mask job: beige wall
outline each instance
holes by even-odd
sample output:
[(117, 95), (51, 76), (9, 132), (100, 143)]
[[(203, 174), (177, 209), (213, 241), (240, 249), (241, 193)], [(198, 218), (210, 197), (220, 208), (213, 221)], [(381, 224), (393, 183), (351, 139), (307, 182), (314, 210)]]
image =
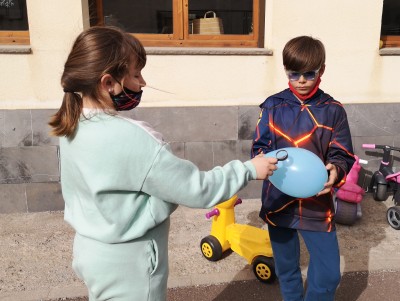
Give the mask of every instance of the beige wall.
[(87, 16), (83, 17), (83, 7), (87, 7), (86, 0), (27, 0), (27, 6), (32, 54), (0, 54), (0, 109), (39, 108), (55, 108), (59, 106), (62, 95), (60, 87), (60, 81), (63, 65), (71, 47), (73, 40), (82, 29)]
[[(146, 88), (143, 98), (142, 106), (192, 106), (253, 105), (259, 104), (268, 94), (275, 93), (287, 87), (287, 80), (282, 68), (281, 52), (284, 45), (290, 38), (300, 35), (311, 35), (322, 40), (326, 46), (327, 54), (326, 70), (320, 87), (344, 103), (400, 102), (400, 93), (395, 81), (400, 65), (400, 56), (380, 56), (378, 50), (383, 0), (369, 0), (367, 6), (364, 0), (305, 0), (301, 1), (285, 0), (266, 0), (266, 20), (265, 47), (274, 51), (272, 56), (258, 56), (152, 55), (148, 55), (148, 63), (143, 73), (148, 84), (173, 93), (169, 94)], [(0, 54), (0, 109), (37, 108), (58, 108), (63, 94), (59, 83), (63, 65), (75, 37), (88, 23), (87, 5), (86, 0), (27, 0), (32, 54)]]

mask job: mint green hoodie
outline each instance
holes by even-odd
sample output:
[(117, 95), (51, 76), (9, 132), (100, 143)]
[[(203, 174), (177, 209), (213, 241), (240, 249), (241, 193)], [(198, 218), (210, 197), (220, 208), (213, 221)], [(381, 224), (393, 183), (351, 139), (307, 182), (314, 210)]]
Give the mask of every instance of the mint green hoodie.
[(106, 243), (117, 243), (126, 242), (140, 237), (166, 220), (179, 204), (194, 208), (208, 208), (228, 199), (256, 177), (256, 170), (251, 162), (232, 161), (222, 167), (216, 167), (209, 171), (200, 171), (194, 164), (173, 155), (168, 144), (163, 141), (161, 135), (142, 122), (115, 115), (109, 115), (101, 111), (84, 109), (85, 118), (80, 120), (76, 134), (72, 139), (60, 138), (61, 182), (63, 195), (65, 202), (65, 219), (80, 235)]

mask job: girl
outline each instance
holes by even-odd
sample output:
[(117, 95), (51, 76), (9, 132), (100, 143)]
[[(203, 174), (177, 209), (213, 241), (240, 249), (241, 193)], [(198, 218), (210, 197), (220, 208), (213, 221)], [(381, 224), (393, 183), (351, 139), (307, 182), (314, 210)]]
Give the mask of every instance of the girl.
[(135, 37), (116, 28), (106, 27), (93, 27), (78, 35), (66, 62), (60, 83), (65, 91), (62, 106), (49, 122), (55, 135), (60, 136), (61, 185), (65, 204), (65, 219), (76, 231), (73, 255), (73, 268), (88, 288), (89, 300), (166, 300), (168, 269), (168, 243), (169, 217), (179, 204), (195, 208), (208, 208), (231, 197), (251, 180), (267, 178), (276, 168), (276, 159), (260, 156), (243, 163), (236, 160), (207, 172), (201, 171), (189, 161), (181, 159), (173, 155), (168, 144), (163, 141), (161, 135), (142, 122), (124, 118), (117, 111), (133, 109), (139, 104), (142, 92), (141, 88), (147, 84), (140, 73), (146, 62), (146, 54), (142, 45)]

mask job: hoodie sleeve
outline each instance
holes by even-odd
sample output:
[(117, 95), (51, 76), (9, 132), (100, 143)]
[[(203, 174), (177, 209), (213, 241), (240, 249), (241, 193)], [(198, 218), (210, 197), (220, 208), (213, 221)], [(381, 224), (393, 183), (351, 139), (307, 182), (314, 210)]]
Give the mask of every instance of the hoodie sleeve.
[(228, 199), (244, 187), (250, 181), (256, 179), (256, 169), (251, 161), (243, 162), (236, 160), (230, 162), (223, 166), (216, 167), (209, 171), (200, 171), (197, 166), (190, 161), (178, 158), (170, 152), (168, 144), (161, 148), (143, 184), (142, 191), (170, 203), (180, 204), (193, 208), (208, 208)]
[(266, 108), (262, 108), (258, 119), (254, 134), (251, 152), (251, 159), (261, 153), (267, 153), (272, 149), (270, 148), (271, 142), (270, 134), (269, 121), (268, 111)]
[(344, 109), (342, 108), (341, 114), (339, 114), (338, 122), (335, 128), (334, 134), (331, 141), (329, 146), (327, 158), (327, 162), (334, 164), (337, 168), (338, 175), (338, 179), (334, 186), (338, 187), (343, 183), (343, 180), (349, 172), (355, 161), (352, 144), (351, 135), (346, 113)]

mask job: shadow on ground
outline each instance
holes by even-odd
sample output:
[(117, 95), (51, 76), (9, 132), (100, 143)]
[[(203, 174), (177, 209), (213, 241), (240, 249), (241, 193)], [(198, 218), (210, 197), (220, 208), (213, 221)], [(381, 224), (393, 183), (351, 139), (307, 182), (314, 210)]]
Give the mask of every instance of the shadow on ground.
[[(185, 287), (179, 288), (172, 288), (168, 290), (168, 301), (270, 301), (277, 301), (282, 300), (280, 295), (278, 281), (271, 284), (264, 284), (255, 279), (248, 281), (240, 281), (215, 285)], [(347, 301), (351, 300), (364, 301), (397, 301), (399, 297), (400, 280), (398, 276), (398, 271), (379, 271), (375, 272), (359, 272), (347, 273), (343, 275), (342, 282), (337, 292), (335, 301)], [(64, 298), (49, 300), (47, 301), (87, 301), (88, 299), (84, 297), (78, 298)], [(365, 283), (369, 284), (365, 288)]]

